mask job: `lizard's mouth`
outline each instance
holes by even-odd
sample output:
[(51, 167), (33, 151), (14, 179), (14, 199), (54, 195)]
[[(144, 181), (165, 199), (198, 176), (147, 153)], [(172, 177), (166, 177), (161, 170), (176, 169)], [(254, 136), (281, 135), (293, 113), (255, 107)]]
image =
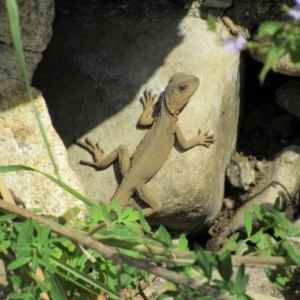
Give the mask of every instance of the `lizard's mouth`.
[(189, 99), (184, 103), (181, 105), (176, 101), (167, 101), (167, 96), (165, 95), (162, 102), (163, 102), (163, 105), (168, 114), (176, 116), (178, 116), (180, 113), (184, 108), (187, 104), (189, 100)]

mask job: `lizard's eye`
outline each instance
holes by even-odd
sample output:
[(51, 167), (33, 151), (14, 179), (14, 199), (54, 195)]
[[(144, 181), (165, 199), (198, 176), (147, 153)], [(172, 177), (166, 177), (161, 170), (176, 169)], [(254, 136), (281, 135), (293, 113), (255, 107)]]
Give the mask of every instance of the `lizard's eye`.
[(186, 84), (183, 84), (179, 86), (179, 90), (182, 91), (186, 90), (187, 86)]

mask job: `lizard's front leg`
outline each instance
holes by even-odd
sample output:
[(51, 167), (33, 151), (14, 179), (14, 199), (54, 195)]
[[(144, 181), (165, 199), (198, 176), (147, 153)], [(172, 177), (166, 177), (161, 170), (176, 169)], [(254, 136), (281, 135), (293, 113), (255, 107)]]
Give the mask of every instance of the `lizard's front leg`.
[(139, 122), (139, 124), (143, 126), (147, 126), (152, 125), (152, 124), (154, 120), (151, 116), (151, 114), (156, 104), (157, 95), (155, 93), (153, 96), (152, 91), (152, 89), (148, 90), (145, 90), (143, 95), (140, 99), (143, 105), (143, 112), (140, 117)]
[(94, 158), (94, 162), (82, 160), (79, 163), (101, 169), (104, 169), (108, 167), (118, 158), (119, 160), (119, 167), (120, 171), (123, 176), (128, 170), (130, 166), (130, 160), (127, 147), (124, 145), (120, 145), (107, 156), (104, 155), (104, 151), (100, 147), (98, 143), (95, 144), (87, 137), (84, 142), (76, 139), (76, 143), (82, 147), (87, 150), (92, 154)]
[(186, 150), (198, 145), (200, 145), (204, 146), (208, 148), (209, 147), (214, 143), (215, 139), (214, 140), (214, 135), (209, 135), (209, 131), (202, 133), (200, 129), (198, 130), (198, 134), (194, 137), (188, 140), (185, 139), (181, 130), (178, 124), (176, 124), (176, 128), (175, 132), (177, 140), (181, 147)]

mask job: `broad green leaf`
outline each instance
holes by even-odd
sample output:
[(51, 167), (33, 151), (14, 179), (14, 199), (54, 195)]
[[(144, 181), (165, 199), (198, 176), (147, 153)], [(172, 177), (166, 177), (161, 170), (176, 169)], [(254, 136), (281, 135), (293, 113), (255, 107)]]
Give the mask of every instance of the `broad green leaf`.
[(156, 235), (165, 243), (171, 248), (175, 248), (174, 247), (171, 237), (169, 233), (164, 226), (160, 225), (158, 230), (156, 231)]
[(249, 279), (249, 275), (245, 275), (245, 268), (244, 264), (241, 264), (238, 269), (238, 271), (236, 275), (235, 282), (236, 287), (237, 287), (240, 294), (244, 293), (246, 289)]
[(29, 299), (34, 299), (34, 295), (33, 295), (30, 293), (26, 293), (22, 292), (24, 293), (11, 293), (8, 295), (8, 299), (20, 299), (24, 300)]
[(134, 210), (130, 207), (131, 208), (127, 208), (123, 213), (122, 212), (121, 219), (126, 219), (126, 221), (131, 221), (129, 222), (138, 221), (140, 218), (138, 211), (132, 211)]
[(94, 236), (94, 238), (100, 241), (103, 240), (101, 241), (108, 239), (113, 239), (120, 240), (126, 242), (140, 242), (143, 236), (143, 234), (141, 230), (136, 230), (132, 228), (128, 228), (122, 225), (117, 225), (117, 224), (107, 228), (99, 229), (99, 231)]
[(66, 191), (86, 204), (90, 206), (94, 206), (95, 204), (90, 200), (66, 184), (50, 175), (46, 173), (37, 170), (33, 168), (21, 165), (11, 165), (9, 166), (0, 166), (0, 173), (13, 172), (24, 170), (27, 171), (31, 171), (39, 173), (43, 175), (47, 178), (61, 187)]
[(50, 226), (46, 225), (47, 226), (43, 226), (41, 230), (41, 232), (40, 241), (43, 242), (48, 241), (50, 237), (49, 238), (50, 231), (51, 233)]
[(300, 264), (300, 250), (296, 243), (292, 241), (285, 241), (284, 244), (285, 247), (292, 259), (298, 266), (299, 268)]
[(260, 230), (259, 231), (255, 233), (255, 234), (250, 237), (250, 241), (255, 244), (261, 239), (263, 232), (264, 231)]
[(167, 298), (168, 299), (177, 299), (177, 296), (181, 294), (177, 291), (166, 291), (164, 292), (157, 297), (156, 300), (162, 300)]
[[(31, 244), (32, 240), (33, 241), (34, 234), (34, 229), (33, 222), (31, 218), (28, 218), (23, 224), (23, 226), (22, 226), (17, 239), (18, 244), (21, 245)], [(17, 256), (20, 257), (30, 256), (31, 255), (31, 251), (29, 250), (17, 250)]]
[(6, 241), (2, 241), (0, 244), (2, 248), (7, 249), (11, 246), (11, 240), (4, 240)]
[(107, 214), (109, 215), (108, 211), (107, 210), (106, 208), (106, 213), (103, 213), (103, 211), (100, 207), (96, 206), (90, 206), (89, 209), (90, 216), (98, 223), (100, 221), (106, 221), (107, 219)]
[(255, 37), (259, 39), (268, 36), (274, 36), (278, 31), (284, 27), (284, 23), (283, 22), (275, 21), (264, 21), (259, 27), (257, 37)]
[(54, 274), (51, 273), (46, 271), (45, 273), (47, 281), (51, 284), (51, 292), (50, 290), (51, 299), (56, 300), (67, 300), (67, 298), (62, 287)]
[(266, 76), (270, 69), (273, 69), (271, 68), (275, 67), (276, 63), (281, 56), (285, 54), (287, 50), (286, 50), (284, 45), (273, 45), (275, 46), (271, 47), (267, 55), (265, 63), (259, 75), (259, 78), (261, 85), (264, 81)]
[(268, 249), (259, 253), (258, 256), (272, 256), (273, 252), (273, 249), (268, 247), (276, 243), (276, 241), (273, 237), (266, 233), (264, 234), (263, 234), (260, 240), (257, 244), (257, 246), (260, 250), (264, 250), (264, 249), (268, 248)]
[(141, 224), (144, 231), (148, 233), (151, 233), (151, 229), (144, 217), (143, 212), (140, 210), (138, 211), (139, 215), (139, 220)]
[(123, 287), (127, 287), (134, 283), (132, 282), (135, 281), (136, 281), (135, 278), (140, 272), (140, 270), (136, 268), (129, 266), (124, 266), (123, 268), (122, 266), (121, 279), (121, 283)]
[(216, 19), (210, 14), (208, 14), (207, 19), (206, 18), (208, 30), (213, 31), (217, 30), (216, 29)]
[(101, 201), (99, 202), (99, 206), (105, 219), (103, 220), (106, 221), (111, 221), (111, 219), (112, 219), (108, 209), (106, 205)]
[(246, 209), (245, 211), (244, 218), (244, 222), (248, 238), (249, 236), (250, 238), (252, 231), (252, 215), (249, 209)]
[(32, 260), (32, 257), (22, 257), (20, 258), (19, 258), (10, 263), (7, 267), (8, 270), (10, 271), (27, 264)]
[(217, 256), (217, 264), (218, 270), (223, 279), (227, 282), (229, 282), (232, 275), (232, 265), (231, 256), (229, 251), (225, 251), (218, 255)]
[(211, 267), (208, 259), (205, 252), (204, 251), (199, 245), (195, 244), (194, 247), (195, 254), (196, 258), (196, 262), (193, 264), (196, 264), (200, 266), (203, 271), (205, 276), (210, 280), (211, 276)]
[(78, 217), (78, 215), (81, 211), (79, 207), (74, 207), (69, 209), (61, 216), (64, 218), (68, 221), (76, 220), (75, 219), (77, 215)]
[(11, 214), (7, 214), (0, 217), (0, 222), (4, 222), (15, 219), (17, 216), (18, 215), (14, 214), (10, 213)]
[(247, 244), (245, 240), (240, 240), (237, 244), (237, 249), (236, 247), (235, 254), (237, 255), (241, 255), (245, 254), (248, 250), (249, 249)]
[(188, 247), (188, 242), (185, 235), (183, 234), (181, 234), (179, 239), (178, 242), (178, 247), (177, 247), (178, 249), (183, 251), (188, 250), (189, 250)]
[(281, 207), (280, 202), (280, 197), (277, 197), (275, 200), (273, 207), (273, 211), (274, 210), (279, 212), (281, 210), (280, 205)]
[(17, 276), (13, 274), (13, 276), (12, 274), (9, 278), (11, 282), (16, 288), (20, 288), (20, 287), (22, 283), (22, 278), (19, 276)]

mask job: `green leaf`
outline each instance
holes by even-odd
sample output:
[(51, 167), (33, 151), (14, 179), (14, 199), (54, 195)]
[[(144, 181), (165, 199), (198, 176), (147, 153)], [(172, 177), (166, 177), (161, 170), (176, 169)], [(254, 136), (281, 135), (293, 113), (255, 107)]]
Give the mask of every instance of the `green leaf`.
[[(273, 252), (273, 249), (268, 247), (274, 244), (276, 244), (276, 240), (271, 236), (269, 234), (265, 233), (266, 234), (263, 234), (260, 240), (257, 244), (257, 247), (261, 250), (265, 250), (258, 254), (260, 256), (272, 256)], [(263, 249), (268, 248), (267, 250), (266, 250)]]
[(74, 207), (69, 209), (61, 216), (68, 221), (76, 220), (75, 219), (77, 215), (78, 217), (78, 215), (81, 211), (82, 210), (78, 207)]
[(157, 297), (156, 300), (162, 300), (167, 298), (170, 299), (170, 298), (173, 299), (177, 299), (177, 297), (179, 294), (179, 292), (177, 291), (166, 291), (164, 292)]
[(244, 218), (244, 222), (248, 238), (249, 236), (250, 238), (252, 231), (252, 215), (249, 209), (246, 209), (245, 211)]
[[(22, 245), (31, 244), (31, 243), (33, 240), (34, 233), (34, 229), (33, 222), (31, 218), (28, 218), (23, 224), (23, 226), (22, 226), (17, 239), (17, 243), (20, 245)], [(30, 256), (31, 254), (31, 250), (17, 250), (17, 256), (20, 257)]]
[(273, 45), (275, 46), (271, 47), (267, 55), (266, 60), (264, 66), (259, 75), (259, 78), (261, 85), (264, 81), (266, 76), (270, 69), (271, 69), (276, 66), (276, 63), (281, 56), (285, 54), (287, 50), (285, 49), (284, 45)]
[(116, 225), (112, 225), (107, 228), (105, 228), (98, 230), (97, 234), (94, 235), (94, 238), (100, 241), (102, 240), (113, 239), (120, 240), (126, 242), (141, 242), (143, 235), (142, 231), (131, 228), (128, 228), (122, 225), (114, 224)]
[(10, 263), (7, 267), (8, 270), (10, 271), (27, 264), (32, 260), (32, 257), (22, 257), (20, 258), (19, 258)]
[(216, 19), (210, 14), (208, 14), (207, 17), (206, 22), (207, 20), (207, 24), (208, 30), (213, 31), (217, 30), (216, 29)]
[(125, 266), (122, 268), (121, 279), (121, 283), (123, 287), (127, 287), (131, 285), (133, 282), (135, 278), (140, 272), (140, 270), (136, 268), (129, 266)]
[(130, 207), (128, 208), (122, 213), (121, 218), (122, 220), (126, 219), (126, 221), (135, 222), (133, 221), (138, 221), (140, 218), (138, 211), (133, 211), (133, 209), (134, 208)]
[(18, 216), (15, 214), (9, 213), (11, 214), (7, 214), (0, 217), (0, 222), (4, 222), (12, 220), (16, 218)]
[(240, 240), (237, 244), (237, 249), (236, 247), (235, 254), (238, 255), (242, 255), (248, 251), (249, 249), (247, 244), (245, 240)]
[(156, 231), (156, 235), (165, 243), (171, 248), (175, 248), (174, 247), (171, 237), (169, 233), (164, 226), (160, 225), (159, 229)]
[(179, 240), (178, 239), (178, 244), (177, 248), (180, 250), (185, 251), (185, 250), (189, 250), (188, 246), (188, 242), (185, 235), (183, 234), (181, 234)]
[(35, 252), (32, 258), (32, 263), (31, 268), (34, 273), (35, 273), (38, 266), (39, 260), (37, 255), (36, 254)]
[(259, 38), (264, 38), (267, 36), (274, 36), (278, 31), (284, 27), (284, 23), (283, 22), (273, 21), (264, 21), (259, 27), (257, 37), (255, 38), (261, 39)]
[(47, 281), (51, 284), (51, 289), (50, 296), (51, 294), (51, 299), (56, 300), (67, 300), (67, 298), (62, 287), (54, 274), (51, 273), (46, 271), (45, 273)]
[(121, 217), (122, 213), (121, 207), (119, 201), (114, 197), (112, 200), (112, 204), (115, 211), (119, 219)]
[(245, 275), (245, 265), (243, 264), (241, 264), (238, 269), (235, 280), (235, 284), (239, 292), (239, 294), (241, 294), (245, 293), (246, 288), (249, 280), (249, 275)]
[(51, 231), (50, 228), (50, 226), (46, 225), (47, 226), (43, 226), (41, 230), (40, 241), (40, 242), (44, 242), (49, 240), (49, 235)]
[(229, 282), (232, 275), (232, 265), (231, 256), (229, 251), (225, 251), (218, 255), (217, 256), (217, 267), (219, 272), (223, 279), (227, 282)]
[(255, 233), (255, 234), (250, 237), (250, 241), (255, 244), (261, 239), (263, 232), (264, 231), (260, 230), (259, 231)]
[(199, 245), (195, 244), (194, 247), (195, 254), (196, 258), (196, 262), (193, 264), (196, 264), (200, 266), (204, 273), (204, 274), (209, 281), (211, 277), (211, 267), (208, 259), (205, 252), (204, 251)]
[(284, 244), (285, 247), (292, 259), (298, 266), (299, 268), (300, 264), (300, 250), (296, 243), (292, 241), (285, 241)]
[(141, 224), (144, 231), (148, 233), (151, 233), (151, 229), (144, 217), (143, 212), (140, 210), (138, 211), (139, 215), (139, 220)]
[(103, 213), (103, 211), (100, 207), (94, 206), (90, 206), (89, 209), (89, 213), (91, 217), (92, 218), (94, 219), (97, 224), (100, 221), (105, 221), (107, 220)]
[(112, 219), (108, 209), (106, 205), (101, 201), (100, 200), (99, 204), (101, 211), (105, 219), (103, 220), (106, 221), (111, 221), (111, 219)]

